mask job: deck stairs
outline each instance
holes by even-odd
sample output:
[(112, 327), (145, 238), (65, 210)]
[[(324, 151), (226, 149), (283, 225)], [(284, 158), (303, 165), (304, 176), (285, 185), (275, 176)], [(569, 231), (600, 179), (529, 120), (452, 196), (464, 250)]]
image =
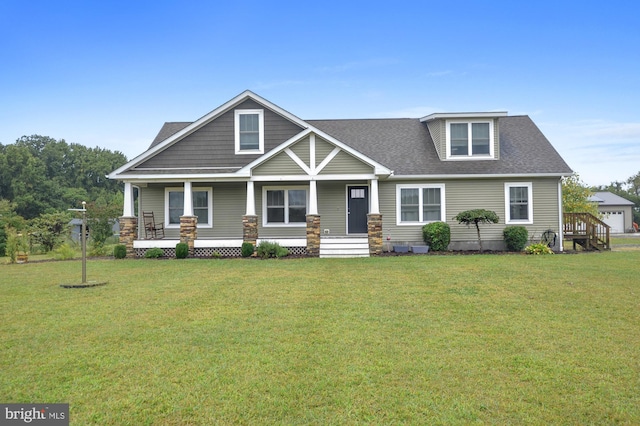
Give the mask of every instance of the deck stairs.
[(368, 237), (364, 236), (365, 237), (321, 237), (320, 244), (320, 258), (341, 258), (364, 257), (369, 257), (369, 250)]
[(611, 249), (610, 240), (610, 226), (605, 223), (590, 213), (564, 213), (563, 237), (565, 241), (572, 241), (574, 250), (580, 245), (584, 250), (591, 251), (602, 251)]

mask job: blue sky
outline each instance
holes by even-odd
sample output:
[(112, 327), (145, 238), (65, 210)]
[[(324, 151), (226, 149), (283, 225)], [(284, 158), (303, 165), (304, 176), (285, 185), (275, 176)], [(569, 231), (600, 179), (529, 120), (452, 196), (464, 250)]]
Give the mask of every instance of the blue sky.
[(24, 135), (38, 134), (122, 152), (131, 159), (145, 150), (165, 121), (193, 121), (245, 90), (249, 89), (303, 119), (344, 118), (419, 117), (435, 112), (488, 111), (501, 110), (530, 116), (585, 183), (595, 185), (624, 180), (640, 171), (640, 3), (634, 1), (595, 2), (430, 1), (381, 2), (343, 1), (302, 2), (228, 1), (48, 1), (1, 0), (0, 9), (0, 143), (7, 145)]

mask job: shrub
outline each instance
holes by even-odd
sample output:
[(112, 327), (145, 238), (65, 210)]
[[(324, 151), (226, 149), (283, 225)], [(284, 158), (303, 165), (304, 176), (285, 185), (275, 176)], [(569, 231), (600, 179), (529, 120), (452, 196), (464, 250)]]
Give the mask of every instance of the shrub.
[(215, 259), (221, 259), (222, 257), (221, 253), (217, 252), (219, 251), (214, 251), (212, 254), (212, 258)]
[(524, 249), (527, 254), (540, 255), (554, 254), (554, 253), (546, 244), (542, 243), (535, 243), (537, 244), (532, 244), (528, 246)]
[(450, 226), (444, 222), (434, 222), (423, 226), (422, 230), (424, 242), (429, 246), (431, 251), (446, 251), (450, 242)]
[(254, 245), (252, 243), (248, 242), (243, 242), (242, 246), (241, 247), (241, 253), (242, 257), (249, 257), (254, 254), (255, 249)]
[(119, 244), (114, 247), (114, 251), (113, 253), (115, 258), (118, 259), (124, 259), (126, 256), (126, 246), (122, 244)]
[(73, 259), (76, 253), (76, 249), (67, 242), (61, 245), (57, 248), (53, 250), (54, 258), (57, 260), (68, 260)]
[(288, 250), (285, 248), (280, 246), (278, 243), (266, 241), (262, 241), (258, 246), (256, 250), (257, 255), (262, 259), (273, 258), (278, 258), (286, 256), (289, 254)]
[(523, 226), (508, 226), (503, 230), (503, 235), (507, 250), (512, 251), (516, 251), (518, 252), (523, 250), (527, 243), (528, 237), (528, 233), (527, 229)]
[(176, 246), (175, 250), (176, 258), (181, 259), (187, 258), (189, 253), (189, 248), (187, 243), (178, 243)]
[(152, 248), (146, 251), (145, 254), (145, 258), (159, 258), (164, 256), (164, 251), (160, 248), (155, 247), (157, 248)]
[(90, 245), (89, 254), (88, 252), (89, 256), (95, 257), (99, 256), (103, 256), (107, 255), (108, 251), (107, 245), (106, 247), (103, 243), (95, 240), (94, 239)]

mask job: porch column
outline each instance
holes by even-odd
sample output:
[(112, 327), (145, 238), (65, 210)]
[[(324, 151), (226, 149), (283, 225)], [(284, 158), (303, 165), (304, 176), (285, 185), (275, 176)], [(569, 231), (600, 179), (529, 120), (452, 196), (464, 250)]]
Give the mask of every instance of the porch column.
[(124, 189), (123, 216), (119, 218), (120, 231), (119, 234), (119, 240), (120, 244), (124, 244), (126, 248), (127, 257), (135, 257), (135, 252), (133, 246), (134, 241), (137, 237), (137, 227), (138, 219), (134, 215), (133, 188), (131, 182), (125, 182)]
[(190, 181), (184, 181), (184, 193), (183, 214), (180, 218), (180, 242), (188, 244), (189, 250), (189, 254), (194, 255), (194, 242), (197, 238), (197, 216), (194, 216), (193, 212), (192, 191), (192, 186)]
[(310, 180), (309, 200), (308, 212), (306, 216), (306, 223), (307, 253), (310, 256), (315, 257), (319, 257), (320, 242), (321, 230), (320, 231), (321, 224), (320, 215), (318, 214), (317, 191), (317, 182), (314, 180)]
[(124, 187), (124, 198), (123, 217), (134, 217), (134, 205), (133, 190), (131, 182), (125, 182)]
[(246, 242), (250, 243), (255, 246), (257, 245), (258, 233), (258, 217), (255, 212), (255, 204), (254, 181), (247, 181), (246, 210), (242, 218), (243, 230), (243, 243)]
[(370, 192), (371, 190), (370, 199), (370, 214), (380, 214), (379, 207), (379, 201), (378, 180), (376, 179), (370, 179)]
[(311, 215), (317, 215), (318, 213), (317, 190), (317, 182), (314, 180), (310, 180), (309, 185), (310, 183), (309, 198), (309, 205), (308, 214)]

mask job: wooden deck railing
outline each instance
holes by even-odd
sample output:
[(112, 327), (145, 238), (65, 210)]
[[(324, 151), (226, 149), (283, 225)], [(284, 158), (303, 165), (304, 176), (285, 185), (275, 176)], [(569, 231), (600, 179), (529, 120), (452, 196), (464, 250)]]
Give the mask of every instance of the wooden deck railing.
[(610, 227), (605, 223), (596, 217), (589, 213), (564, 213), (563, 218), (564, 218), (563, 233), (564, 239), (572, 241), (575, 249), (577, 243), (587, 250), (610, 250)]

